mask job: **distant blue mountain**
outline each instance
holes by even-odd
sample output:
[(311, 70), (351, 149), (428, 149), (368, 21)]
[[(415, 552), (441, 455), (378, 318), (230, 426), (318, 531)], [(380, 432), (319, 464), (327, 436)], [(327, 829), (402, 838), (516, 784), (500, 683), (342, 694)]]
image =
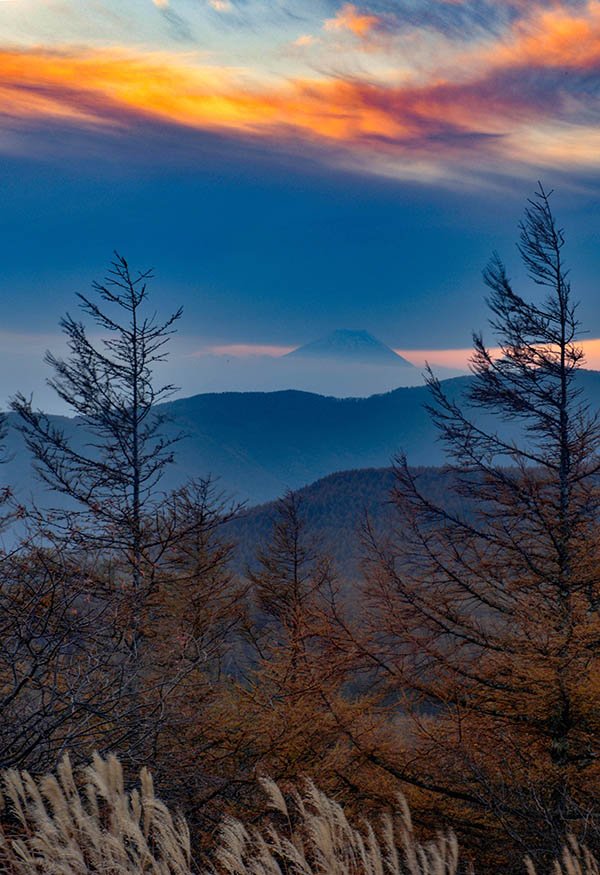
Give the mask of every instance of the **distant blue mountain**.
[[(224, 492), (254, 503), (269, 501), (281, 495), (286, 488), (299, 488), (337, 471), (373, 467), (385, 467), (400, 450), (404, 451), (412, 465), (442, 465), (445, 459), (443, 446), (424, 406), (430, 399), (427, 387), (416, 386), (366, 398), (335, 398), (297, 391), (206, 394), (175, 400), (160, 407), (173, 418), (169, 429), (188, 435), (176, 448), (176, 461), (163, 482), (166, 489), (178, 485), (190, 477), (217, 476)], [(0, 466), (0, 481), (12, 485), (23, 498), (32, 493), (46, 504), (49, 500), (45, 488), (33, 475), (29, 458), (19, 433), (11, 428), (7, 447), (13, 458), (9, 464)], [(600, 410), (600, 372), (581, 370), (578, 379), (584, 395), (592, 410)], [(82, 446), (89, 438), (81, 421), (59, 417), (51, 418)], [(460, 401), (472, 377), (460, 377), (443, 382), (447, 395)], [(480, 415), (480, 421), (489, 427), (502, 429), (505, 436), (519, 437), (519, 426)], [(15, 415), (9, 414), (9, 421), (14, 425)]]
[(356, 363), (389, 364), (413, 368), (413, 365), (393, 350), (366, 331), (358, 330), (338, 329), (323, 338), (304, 345), (287, 354), (287, 357), (306, 358), (325, 358), (343, 360)]

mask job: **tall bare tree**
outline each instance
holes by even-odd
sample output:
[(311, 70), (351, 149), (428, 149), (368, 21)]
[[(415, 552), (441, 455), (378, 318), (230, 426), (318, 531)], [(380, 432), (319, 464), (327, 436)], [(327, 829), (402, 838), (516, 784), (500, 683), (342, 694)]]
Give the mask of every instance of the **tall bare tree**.
[[(148, 308), (148, 282), (154, 277), (151, 271), (134, 273), (123, 256), (117, 253), (104, 281), (93, 283), (94, 297), (78, 294), (80, 310), (92, 322), (90, 327), (68, 314), (60, 321), (71, 354), (65, 360), (47, 352), (46, 361), (54, 373), (48, 384), (77, 417), (78, 436), (74, 440), (42, 411), (33, 409), (31, 401), (19, 393), (11, 404), (20, 419), (20, 428), (34, 459), (39, 476), (53, 489), (75, 503), (76, 513), (69, 515), (69, 534), (106, 545), (127, 562), (134, 594), (142, 590), (144, 556), (153, 549), (155, 536), (148, 524), (160, 501), (157, 489), (167, 466), (173, 461), (173, 446), (181, 435), (166, 432), (166, 415), (156, 408), (175, 391), (174, 385), (155, 385), (153, 369), (167, 358), (166, 346), (182, 313), (181, 308), (162, 321)], [(90, 334), (91, 327), (100, 333), (98, 341)]]
[(404, 457), (399, 460), (393, 499), (398, 515), (395, 533), (386, 543), (372, 535), (367, 592), (369, 634), (357, 656), (370, 662), (389, 703), (394, 696), (404, 719), (404, 742), (375, 757), (378, 766), (426, 798), (435, 810), (442, 804), (474, 841), (501, 835), (536, 857), (558, 852), (567, 832), (575, 832), (598, 847), (600, 832), (597, 809), (600, 714), (600, 488), (600, 433), (597, 413), (590, 410), (583, 396), (581, 332), (564, 258), (564, 236), (551, 210), (550, 195), (540, 186), (521, 223), (519, 251), (531, 279), (547, 292), (542, 300), (529, 301), (515, 290), (498, 255), (483, 273), (490, 293), (491, 326), (500, 352), (494, 354), (476, 334), (467, 397), (452, 396), (430, 373), (431, 412), (451, 460), (445, 476), (454, 500), (441, 507), (426, 494)]

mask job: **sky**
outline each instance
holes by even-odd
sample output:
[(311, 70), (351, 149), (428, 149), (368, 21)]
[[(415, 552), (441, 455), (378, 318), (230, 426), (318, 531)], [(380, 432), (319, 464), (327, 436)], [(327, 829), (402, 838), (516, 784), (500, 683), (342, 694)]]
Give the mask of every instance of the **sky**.
[(138, 269), (154, 268), (153, 303), (160, 312), (185, 307), (168, 372), (186, 394), (209, 389), (260, 388), (266, 366), (283, 352), (339, 328), (366, 329), (422, 367), (425, 358), (441, 367), (465, 368), (472, 330), (486, 329), (486, 304), (481, 272), (494, 249), (500, 251), (519, 290), (528, 289), (515, 249), (518, 220), (539, 179), (554, 191), (554, 208), (566, 232), (574, 292), (580, 300), (590, 366), (600, 367), (599, 231), (600, 155), (600, 0), (356, 0), (0, 0), (0, 251), (3, 323), (0, 327), (0, 401), (19, 389), (51, 405), (44, 387), (43, 350), (62, 351), (58, 320), (106, 269), (116, 248)]

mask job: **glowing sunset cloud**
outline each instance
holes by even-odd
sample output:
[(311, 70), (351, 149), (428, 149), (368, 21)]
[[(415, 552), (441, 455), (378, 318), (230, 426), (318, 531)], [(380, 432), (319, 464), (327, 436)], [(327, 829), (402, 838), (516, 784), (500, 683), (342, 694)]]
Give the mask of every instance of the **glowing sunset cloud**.
[(595, 69), (600, 62), (600, 1), (590, 0), (578, 9), (573, 9), (557, 4), (549, 8), (533, 6), (529, 16), (517, 21), (512, 28), (507, 39), (491, 49), (488, 59), (493, 64), (538, 68)]
[(334, 18), (327, 19), (324, 24), (324, 29), (330, 31), (348, 31), (359, 37), (363, 37), (369, 34), (379, 22), (379, 17), (369, 14), (361, 14), (353, 3), (346, 3), (338, 12)]
[[(396, 349), (395, 352), (408, 360), (417, 367), (424, 367), (426, 363), (433, 367), (442, 367), (467, 371), (473, 352), (472, 347), (449, 349), (424, 349), (414, 350)], [(600, 338), (589, 338), (581, 341), (578, 345), (583, 349), (585, 360), (583, 367), (594, 370), (600, 370)], [(493, 346), (490, 350), (492, 356), (496, 356), (500, 353), (500, 349)]]
[(585, 360), (584, 367), (595, 370), (600, 370), (600, 338), (583, 340), (580, 345), (583, 349), (585, 356)]
[(139, 117), (162, 119), (194, 128), (239, 131), (285, 141), (293, 137), (304, 136), (317, 142), (331, 142), (352, 148), (367, 143), (384, 153), (423, 142), (427, 135), (437, 132), (441, 136), (454, 125), (462, 126), (465, 109), (451, 107), (443, 124), (438, 121), (440, 105), (448, 101), (444, 94), (386, 90), (363, 84), (333, 80), (293, 81), (274, 88), (248, 85), (236, 72), (227, 69), (186, 64), (185, 58), (149, 54), (133, 55), (114, 50), (82, 53), (0, 52), (0, 91), (4, 114), (16, 119), (45, 119), (70, 118), (120, 126)]
[(469, 362), (472, 356), (473, 352), (472, 348), (466, 348), (444, 349), (410, 349), (406, 350), (402, 349), (394, 349), (395, 352), (405, 358), (414, 365), (419, 368), (424, 368), (428, 363), (432, 368), (441, 367), (456, 370), (461, 370), (468, 371), (469, 367)]
[[(444, 349), (394, 349), (396, 353), (406, 359), (417, 368), (424, 368), (427, 363), (434, 368), (439, 367), (468, 372), (473, 351), (471, 347)], [(264, 356), (275, 358), (280, 358), (298, 347), (292, 345), (249, 343), (234, 343), (207, 346), (193, 353), (194, 358), (209, 355), (229, 356), (235, 358), (242, 358)], [(583, 349), (585, 357), (584, 367), (600, 371), (600, 338), (587, 338), (579, 344)], [(497, 347), (491, 347), (492, 356), (498, 356), (501, 350)]]
[(283, 356), (292, 351), (296, 347), (268, 344), (226, 344), (210, 346), (193, 354), (197, 357), (208, 354), (231, 356), (243, 358), (248, 357), (266, 356), (276, 358)]
[[(578, 169), (600, 168), (600, 138), (594, 84), (600, 74), (600, 0), (579, 4), (524, 4), (506, 1), (514, 13), (502, 31), (469, 41), (459, 37), (434, 35), (431, 24), (403, 26), (401, 16), (382, 18), (354, 3), (341, 4), (332, 17), (315, 23), (315, 32), (297, 34), (284, 44), (294, 47), (296, 56), (314, 52), (319, 73), (295, 59), (296, 69), (279, 55), (270, 65), (256, 58), (246, 66), (228, 64), (210, 52), (153, 49), (145, 45), (0, 46), (0, 121), (12, 132), (25, 122), (42, 133), (45, 126), (68, 123), (88, 130), (98, 125), (125, 133), (141, 123), (178, 125), (194, 131), (222, 132), (237, 139), (256, 138), (283, 152), (307, 145), (320, 160), (373, 173), (429, 179), (470, 175), (479, 172), (511, 172), (528, 166)], [(339, 70), (328, 72), (328, 42), (344, 31), (370, 43), (371, 74), (357, 66), (353, 47), (335, 47)], [(192, 32), (168, 0), (153, 0), (156, 12), (184, 35)], [(236, 21), (236, 8), (226, 0), (207, 0), (203, 8), (229, 13), (228, 21)], [(434, 8), (451, 10), (461, 4), (445, 1)], [(414, 63), (398, 60), (414, 54)]]

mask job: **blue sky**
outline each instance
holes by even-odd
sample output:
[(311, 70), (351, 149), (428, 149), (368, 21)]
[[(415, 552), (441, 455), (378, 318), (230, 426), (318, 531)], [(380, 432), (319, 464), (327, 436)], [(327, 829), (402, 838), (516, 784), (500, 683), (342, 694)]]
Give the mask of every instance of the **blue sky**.
[(15, 366), (14, 348), (35, 358), (56, 341), (57, 320), (107, 267), (115, 247), (141, 268), (155, 267), (154, 300), (160, 310), (183, 304), (179, 369), (182, 374), (191, 354), (229, 345), (288, 348), (340, 327), (366, 328), (397, 349), (427, 350), (469, 346), (470, 332), (486, 325), (481, 270), (493, 249), (501, 251), (518, 282), (522, 279), (514, 246), (517, 222), (538, 178), (556, 189), (555, 207), (567, 232), (573, 280), (590, 338), (600, 337), (598, 176), (600, 145), (596, 96), (600, 70), (600, 3), (596, 2), (386, 2), (354, 3), (272, 0), (129, 0), (81, 3), (64, 0), (3, 0), (0, 4), (0, 172), (3, 204), (0, 234), (4, 312), (1, 395), (41, 384), (43, 368)]

